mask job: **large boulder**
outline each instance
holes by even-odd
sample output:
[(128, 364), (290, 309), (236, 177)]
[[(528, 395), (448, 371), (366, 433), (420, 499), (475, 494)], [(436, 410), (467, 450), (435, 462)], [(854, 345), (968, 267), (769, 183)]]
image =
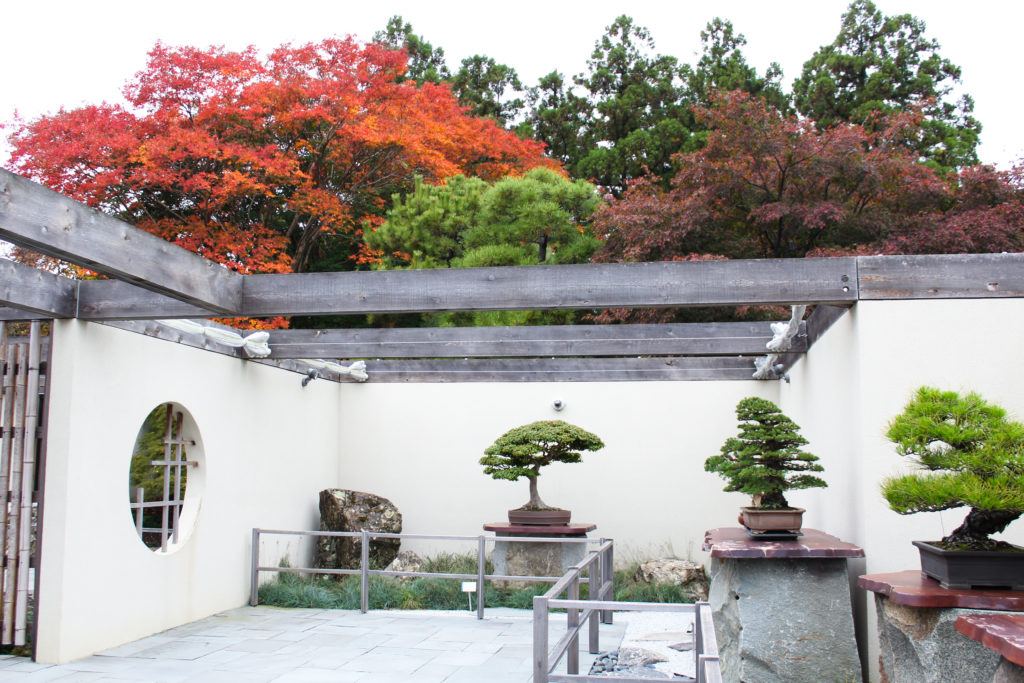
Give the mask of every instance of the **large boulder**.
[(672, 558), (662, 558), (645, 562), (639, 565), (634, 577), (637, 582), (671, 584), (683, 587), (694, 601), (702, 601), (707, 600), (709, 584), (703, 565), (685, 560)]
[[(402, 515), (392, 502), (380, 496), (363, 492), (343, 489), (326, 489), (319, 493), (320, 530), (356, 532), (364, 530), (385, 533), (402, 533)], [(319, 537), (317, 544), (316, 568), (359, 569), (361, 556), (361, 539), (348, 537)], [(400, 548), (400, 539), (377, 539), (370, 542), (369, 561), (371, 569), (384, 569), (396, 558)]]

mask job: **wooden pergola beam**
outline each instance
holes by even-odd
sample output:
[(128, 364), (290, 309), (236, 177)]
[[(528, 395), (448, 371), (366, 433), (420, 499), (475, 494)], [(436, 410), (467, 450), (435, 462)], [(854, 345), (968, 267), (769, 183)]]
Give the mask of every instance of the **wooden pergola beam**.
[(186, 318), (208, 318), (218, 315), (209, 309), (155, 292), (146, 290), (129, 283), (117, 280), (92, 280), (80, 282), (78, 296), (78, 318), (85, 320), (140, 320)]
[(903, 256), (862, 256), (857, 259), (858, 265), (860, 300), (918, 299), (983, 298), (1024, 297), (1024, 253), (997, 254), (913, 255)]
[(698, 357), (694, 358), (613, 358), (489, 359), (395, 360), (367, 361), (368, 383), (419, 382), (423, 383), (474, 382), (597, 382), (620, 381), (706, 381), (717, 380), (750, 381), (755, 368), (751, 358), (723, 357)]
[(455, 311), (599, 309), (625, 307), (679, 307), (747, 305), (787, 305), (797, 303), (851, 303), (857, 300), (856, 260), (852, 258), (630, 263), (319, 273), (246, 276), (243, 291), (243, 313), (250, 316), (434, 312)]
[(70, 262), (133, 284), (216, 312), (229, 314), (239, 308), (241, 303), (242, 276), (184, 249), (68, 198), (16, 174), (0, 169), (0, 237), (20, 246)]
[(68, 318), (76, 316), (76, 282), (29, 266), (6, 260), (0, 260), (0, 305), (13, 308), (10, 312), (12, 316), (17, 316), (19, 310), (23, 315), (28, 314), (24, 318), (12, 317), (2, 318), (7, 320), (45, 317), (50, 318)]
[[(732, 323), (706, 323), (552, 326), (405, 328), (382, 329), (272, 330), (269, 342), (273, 358), (448, 358), (471, 357), (535, 357), (689, 355), (754, 355), (766, 353), (766, 344), (773, 337), (768, 322), (736, 322)], [(797, 353), (806, 351), (806, 336), (797, 336), (790, 351)]]

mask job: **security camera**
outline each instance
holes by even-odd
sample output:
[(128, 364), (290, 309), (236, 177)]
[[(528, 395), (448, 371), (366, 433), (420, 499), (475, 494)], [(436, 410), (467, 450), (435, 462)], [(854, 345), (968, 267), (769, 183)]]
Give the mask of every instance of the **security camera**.
[(563, 410), (565, 406), (565, 402), (560, 399), (556, 399), (553, 403), (554, 410), (559, 412)]

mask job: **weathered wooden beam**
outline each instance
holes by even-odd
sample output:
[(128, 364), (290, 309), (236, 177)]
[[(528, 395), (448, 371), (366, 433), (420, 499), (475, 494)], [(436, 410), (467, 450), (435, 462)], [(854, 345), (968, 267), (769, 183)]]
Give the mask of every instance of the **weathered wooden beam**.
[(620, 307), (672, 307), (854, 302), (857, 297), (856, 262), (854, 258), (632, 263), (293, 274), (245, 276), (242, 311), (250, 316), (351, 314), (489, 310), (596, 309)]
[(129, 283), (116, 280), (92, 280), (80, 282), (78, 298), (78, 318), (86, 320), (134, 320), (215, 317), (217, 314), (209, 309), (141, 288)]
[(367, 361), (368, 383), (420, 382), (429, 383), (474, 382), (571, 382), (717, 380), (751, 381), (754, 366), (751, 358), (724, 357), (705, 357), (701, 358), (612, 358), (407, 360)]
[(28, 321), (38, 319), (44, 316), (24, 310), (10, 307), (0, 306), (0, 322), (9, 322)]
[(18, 245), (86, 267), (156, 292), (225, 314), (235, 312), (241, 304), (242, 276), (206, 259), (10, 172), (0, 168), (0, 237)]
[[(798, 338), (794, 339), (794, 349), (796, 340), (803, 337), (804, 351), (808, 351), (819, 338), (840, 318), (849, 311), (849, 307), (841, 306), (817, 305), (802, 324), (804, 332)], [(784, 374), (796, 364), (803, 356), (794, 354), (781, 355), (778, 362), (782, 365), (779, 374)]]
[[(269, 359), (247, 358), (242, 349), (217, 343), (204, 335), (196, 334), (188, 334), (161, 324), (157, 321), (123, 320), (119, 321), (108, 321), (101, 324), (155, 338), (236, 358), (244, 359), (249, 362), (267, 365), (303, 375), (315, 369), (319, 378), (337, 381), (350, 378), (326, 368), (312, 366), (299, 360), (287, 359)], [(231, 328), (210, 323), (209, 324), (227, 329)]]
[(824, 305), (818, 305), (805, 320), (806, 332), (805, 348), (810, 348), (827, 330), (845, 314), (850, 310), (849, 307), (845, 307)]
[[(769, 322), (737, 322), (733, 323), (683, 323), (679, 324), (486, 327), (300, 330), (276, 330), (271, 332), (270, 343), (273, 358), (407, 358), (617, 356), (660, 355), (750, 355), (763, 354), (772, 335)], [(805, 336), (794, 338), (793, 352), (798, 353), (806, 349)]]
[(7, 260), (0, 260), (0, 305), (9, 306), (33, 314), (28, 317), (63, 318), (74, 317), (76, 312), (76, 282), (26, 265)]
[(897, 256), (869, 256), (857, 258), (860, 298), (865, 300), (1024, 297), (1024, 253), (1007, 254), (933, 255)]

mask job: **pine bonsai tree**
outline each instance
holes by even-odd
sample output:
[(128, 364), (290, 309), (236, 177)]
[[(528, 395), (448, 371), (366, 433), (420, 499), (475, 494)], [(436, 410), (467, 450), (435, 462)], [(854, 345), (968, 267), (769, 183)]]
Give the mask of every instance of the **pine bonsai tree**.
[(921, 387), (905, 408), (889, 425), (886, 436), (896, 445), (900, 455), (912, 458), (920, 472), (889, 478), (882, 482), (882, 493), (893, 510), (901, 514), (944, 510), (968, 505), (970, 510), (964, 522), (941, 541), (938, 546), (948, 550), (995, 550), (1010, 545), (988, 538), (991, 534), (1000, 532), (1024, 513), (1024, 425), (1007, 419), (1005, 410), (974, 393), (963, 395), (930, 387)]
[(799, 427), (772, 402), (758, 397), (750, 397), (740, 401), (736, 407), (740, 436), (727, 439), (721, 449), (721, 454), (707, 458), (704, 470), (717, 473), (729, 482), (723, 490), (747, 493), (753, 495), (757, 507), (768, 509), (786, 509), (790, 507), (784, 495), (787, 490), (827, 486), (827, 482), (806, 472), (823, 472), (823, 467), (817, 463), (818, 457), (799, 449), (808, 443), (799, 433)]
[(517, 480), (521, 477), (529, 478), (530, 498), (519, 510), (559, 510), (554, 507), (546, 505), (539, 496), (537, 489), (537, 479), (541, 468), (554, 462), (575, 463), (582, 461), (582, 451), (597, 451), (605, 446), (599, 437), (574, 425), (558, 420), (535, 422), (512, 429), (499, 438), (484, 451), (485, 455), (479, 461), (484, 467), (484, 472), (495, 479)]

